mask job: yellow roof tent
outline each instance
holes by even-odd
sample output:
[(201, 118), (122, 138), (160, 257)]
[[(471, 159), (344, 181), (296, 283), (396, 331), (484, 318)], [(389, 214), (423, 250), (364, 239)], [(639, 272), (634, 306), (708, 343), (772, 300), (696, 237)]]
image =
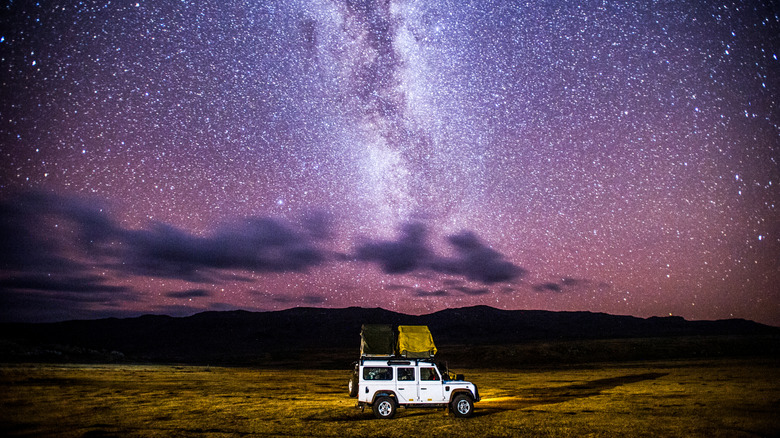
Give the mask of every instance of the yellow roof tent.
[(432, 358), (437, 352), (431, 333), (427, 326), (403, 326), (398, 326), (398, 354), (403, 357), (408, 358)]

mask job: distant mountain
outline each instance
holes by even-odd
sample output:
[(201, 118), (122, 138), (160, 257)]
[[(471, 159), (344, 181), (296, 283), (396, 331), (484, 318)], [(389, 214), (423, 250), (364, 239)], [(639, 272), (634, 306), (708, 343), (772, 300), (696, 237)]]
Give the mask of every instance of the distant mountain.
[(149, 362), (308, 367), (342, 367), (358, 357), (361, 324), (428, 325), (440, 350), (439, 357), (467, 366), (519, 366), (550, 363), (587, 362), (597, 360), (637, 360), (654, 358), (768, 355), (780, 356), (780, 329), (745, 320), (687, 321), (680, 317), (642, 318), (586, 312), (513, 311), (477, 306), (445, 310), (422, 316), (407, 315), (376, 308), (348, 308), (342, 309), (300, 308), (271, 312), (206, 312), (187, 317), (151, 316), (123, 319), (109, 319), (36, 324), (20, 323), (0, 324), (0, 362), (39, 361), (90, 362)]

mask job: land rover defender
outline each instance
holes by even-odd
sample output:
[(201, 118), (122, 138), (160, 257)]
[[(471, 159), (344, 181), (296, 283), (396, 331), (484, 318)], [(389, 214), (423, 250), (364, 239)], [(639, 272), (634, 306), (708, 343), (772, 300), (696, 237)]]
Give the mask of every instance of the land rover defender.
[(454, 376), (440, 370), (438, 366), (432, 361), (424, 359), (382, 358), (367, 358), (355, 363), (352, 377), (349, 383), (350, 396), (357, 397), (359, 408), (371, 407), (375, 416), (381, 419), (391, 419), (399, 407), (428, 407), (449, 408), (454, 415), (460, 417), (468, 417), (472, 415), (475, 402), (479, 401), (479, 393), (476, 385), (470, 382), (464, 381), (462, 376)]

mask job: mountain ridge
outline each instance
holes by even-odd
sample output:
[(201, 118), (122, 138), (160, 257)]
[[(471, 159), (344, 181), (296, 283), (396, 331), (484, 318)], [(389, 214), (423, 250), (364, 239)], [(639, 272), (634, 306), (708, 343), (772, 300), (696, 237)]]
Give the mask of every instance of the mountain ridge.
[[(646, 318), (581, 311), (501, 310), (486, 305), (442, 310), (424, 315), (409, 315), (378, 308), (351, 307), (334, 309), (313, 307), (300, 307), (270, 312), (230, 311), (207, 311), (184, 317), (157, 315), (48, 323), (0, 323), (0, 362), (40, 361), (89, 362), (113, 361), (303, 366), (314, 356), (333, 366), (358, 358), (361, 324), (428, 325), (443, 357), (474, 363), (473, 356), (521, 356), (520, 363), (527, 363), (531, 359), (518, 352), (540, 343), (555, 344), (552, 350), (580, 351), (584, 348), (571, 346), (599, 340), (622, 340), (626, 350), (646, 349), (648, 356), (654, 348), (669, 357), (684, 356), (695, 350), (701, 355), (740, 355), (779, 353), (780, 328), (741, 319), (706, 321), (689, 321), (676, 316)], [(588, 361), (606, 353), (595, 350), (591, 357), (576, 357), (557, 352), (549, 353), (549, 361)], [(627, 355), (616, 350), (611, 353), (627, 359), (642, 359), (640, 350)], [(652, 344), (639, 339), (656, 339)], [(680, 344), (682, 338), (692, 339)]]

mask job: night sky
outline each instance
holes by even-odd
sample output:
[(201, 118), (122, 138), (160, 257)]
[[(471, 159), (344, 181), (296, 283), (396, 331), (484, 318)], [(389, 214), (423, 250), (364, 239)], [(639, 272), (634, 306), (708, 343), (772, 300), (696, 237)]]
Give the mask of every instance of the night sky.
[(745, 318), (780, 326), (780, 59), (780, 10), (774, 1), (623, 1), (413, 0), (161, 1), (3, 2), (0, 23), (0, 321), (47, 321), (156, 313), (183, 316), (207, 310), (278, 310), (297, 306), (378, 307), (417, 315), (462, 306), (604, 312), (644, 317), (678, 315), (690, 319)]

